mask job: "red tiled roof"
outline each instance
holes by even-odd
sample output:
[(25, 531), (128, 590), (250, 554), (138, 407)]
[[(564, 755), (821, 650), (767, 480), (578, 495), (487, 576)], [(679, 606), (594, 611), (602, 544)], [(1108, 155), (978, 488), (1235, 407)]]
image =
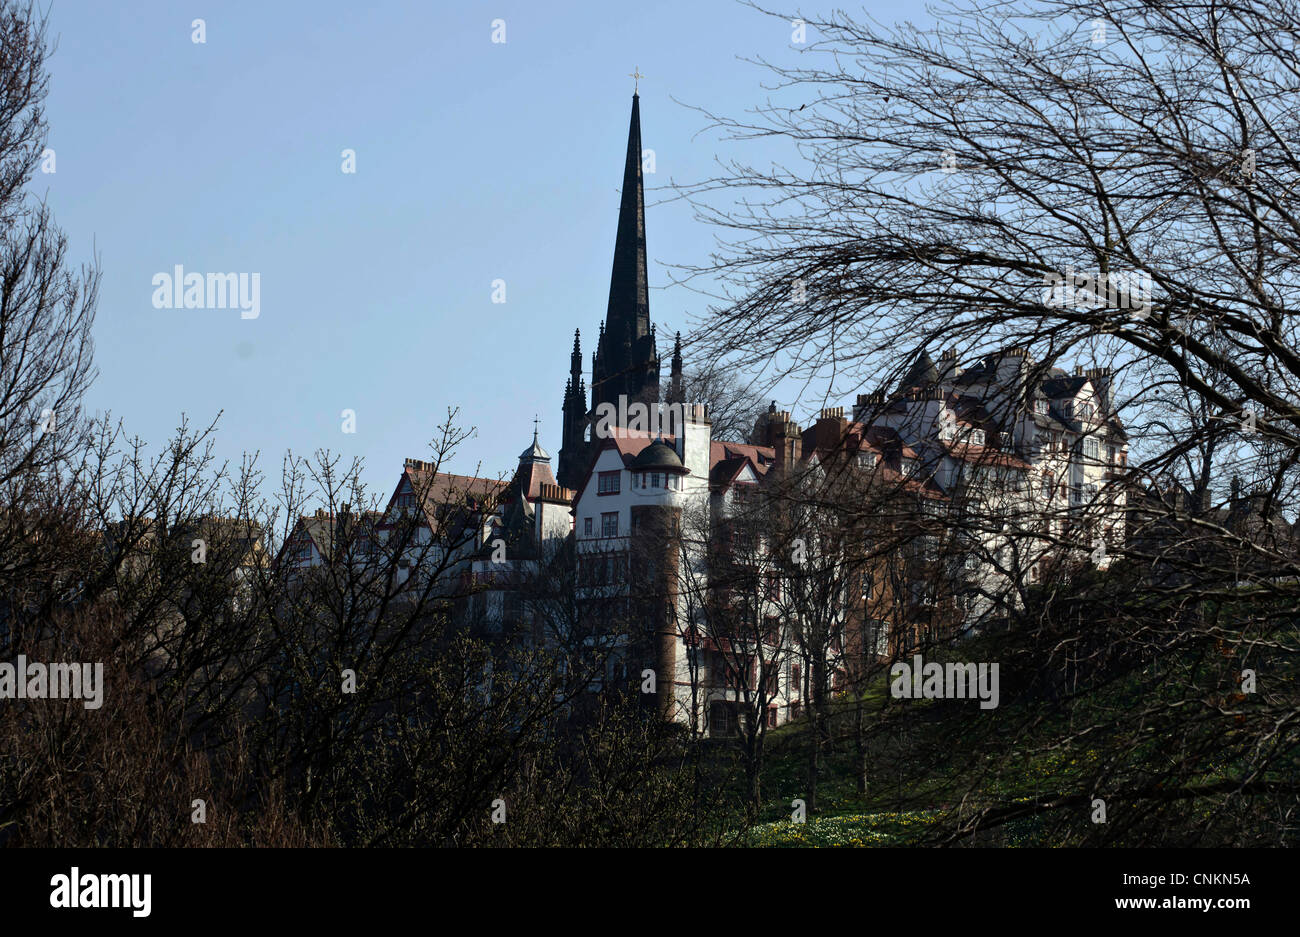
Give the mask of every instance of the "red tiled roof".
[(548, 464), (544, 462), (531, 462), (520, 465), (511, 483), (516, 484), (523, 492), (528, 501), (535, 502), (541, 495), (541, 485), (557, 485), (556, 480)]
[(959, 442), (947, 442), (939, 440), (940, 445), (945, 447), (949, 455), (954, 458), (968, 463), (1025, 469), (1029, 469), (1030, 465), (1015, 455), (991, 447)]
[(388, 508), (402, 486), (402, 482), (409, 479), (413, 493), (419, 498), (423, 495), (420, 505), (425, 522), (431, 530), (438, 531), (439, 517), (447, 511), (472, 505), (480, 506), (495, 505), (497, 499), (506, 489), (507, 483), (502, 480), (460, 475), (407, 465), (389, 502)]
[(775, 450), (771, 447), (746, 444), (723, 441), (710, 441), (710, 470), (721, 461), (740, 458), (750, 460), (758, 474), (765, 474), (770, 464), (775, 458)]
[(611, 434), (610, 439), (622, 458), (625, 465), (630, 466), (635, 457), (656, 440), (661, 438), (669, 445), (675, 447), (676, 437), (671, 435), (653, 435), (639, 431), (634, 431), (619, 427), (610, 427)]

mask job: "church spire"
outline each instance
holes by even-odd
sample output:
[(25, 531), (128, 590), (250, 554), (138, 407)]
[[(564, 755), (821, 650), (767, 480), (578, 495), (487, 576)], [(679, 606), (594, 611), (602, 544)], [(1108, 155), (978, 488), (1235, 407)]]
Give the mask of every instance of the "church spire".
[(593, 376), (593, 407), (604, 401), (616, 404), (619, 395), (625, 394), (629, 400), (647, 397), (658, 398), (658, 365), (649, 313), (647, 259), (639, 95), (633, 94), (608, 303), (604, 329), (597, 350), (596, 372)]
[(577, 369), (580, 353), (576, 335), (565, 399), (563, 442), (559, 455), (559, 484), (572, 488), (578, 486), (587, 471), (589, 454), (598, 441), (585, 438), (593, 413), (603, 404), (610, 404), (616, 413), (626, 413), (630, 403), (657, 404), (660, 396), (660, 363), (649, 313), (647, 258), (639, 94), (633, 93), (607, 310), (592, 351), (592, 394), (588, 410), (585, 386)]
[(625, 337), (619, 334), (625, 330), (628, 343), (644, 336), (649, 331), (648, 286), (641, 133), (638, 95), (634, 94), (631, 111), (607, 316), (608, 330), (614, 331), (619, 340)]

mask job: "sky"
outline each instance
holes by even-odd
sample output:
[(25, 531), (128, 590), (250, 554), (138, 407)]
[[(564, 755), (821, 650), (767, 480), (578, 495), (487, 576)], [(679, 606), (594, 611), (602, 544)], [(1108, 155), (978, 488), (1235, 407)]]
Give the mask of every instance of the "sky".
[[(94, 337), (98, 378), (86, 401), (91, 412), (110, 412), (157, 451), (183, 418), (204, 424), (221, 413), (216, 452), (237, 464), (242, 453), (259, 452), (259, 466), (274, 482), (286, 450), (305, 457), (323, 449), (366, 460), (365, 481), (386, 496), (402, 472), (403, 458), (429, 458), (429, 442), (451, 407), (462, 426), (477, 428), (448, 469), (491, 476), (512, 472), (539, 418), (542, 444), (556, 457), (573, 330), (582, 328), (585, 370), (607, 299), (634, 69), (639, 70), (643, 145), (655, 151), (655, 173), (646, 177), (652, 316), (663, 346), (708, 304), (698, 292), (668, 285), (671, 265), (705, 263), (715, 235), (661, 188), (708, 178), (723, 152), (693, 105), (736, 116), (764, 100), (768, 72), (739, 58), (793, 59), (790, 24), (729, 0), (625, 2), (211, 2), (52, 0), (47, 111), (55, 169), (32, 182), (67, 235), (73, 264), (99, 259), (103, 278)], [(166, 308), (154, 277), (179, 267), (188, 272), (255, 274), (260, 296), (256, 319), (231, 308)], [(867, 3), (866, 11), (887, 22), (919, 13), (920, 4)], [(494, 280), (505, 280), (505, 303), (492, 302)], [(762, 158), (762, 147), (743, 143), (746, 159)], [(504, 42), (492, 42), (496, 20), (504, 21)], [(343, 172), (350, 149), (356, 172)]]

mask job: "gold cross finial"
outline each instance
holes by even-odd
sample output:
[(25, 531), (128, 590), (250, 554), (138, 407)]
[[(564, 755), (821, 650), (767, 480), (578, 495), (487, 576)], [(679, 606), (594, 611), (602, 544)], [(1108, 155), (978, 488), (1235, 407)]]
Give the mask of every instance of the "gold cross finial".
[(639, 88), (639, 78), (648, 77), (638, 72), (640, 67), (634, 66), (634, 72), (629, 74), (629, 77), (634, 77), (634, 94), (638, 92)]

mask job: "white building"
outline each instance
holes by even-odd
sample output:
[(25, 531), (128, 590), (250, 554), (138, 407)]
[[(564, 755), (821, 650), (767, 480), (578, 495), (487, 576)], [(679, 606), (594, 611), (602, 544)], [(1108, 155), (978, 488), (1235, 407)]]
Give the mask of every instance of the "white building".
[(963, 571), (969, 624), (1006, 612), (1018, 590), (1039, 582), (1050, 563), (1087, 556), (1101, 569), (1107, 569), (1124, 544), (1126, 492), (1122, 481), (1127, 460), (1127, 439), (1112, 400), (1110, 369), (1066, 370), (1036, 363), (1021, 348), (987, 356), (970, 368), (959, 368), (954, 352), (945, 352), (937, 366), (924, 352), (894, 392), (859, 395), (854, 419), (866, 424), (893, 427), (919, 455), (926, 475), (947, 495), (952, 526), (971, 538)]

